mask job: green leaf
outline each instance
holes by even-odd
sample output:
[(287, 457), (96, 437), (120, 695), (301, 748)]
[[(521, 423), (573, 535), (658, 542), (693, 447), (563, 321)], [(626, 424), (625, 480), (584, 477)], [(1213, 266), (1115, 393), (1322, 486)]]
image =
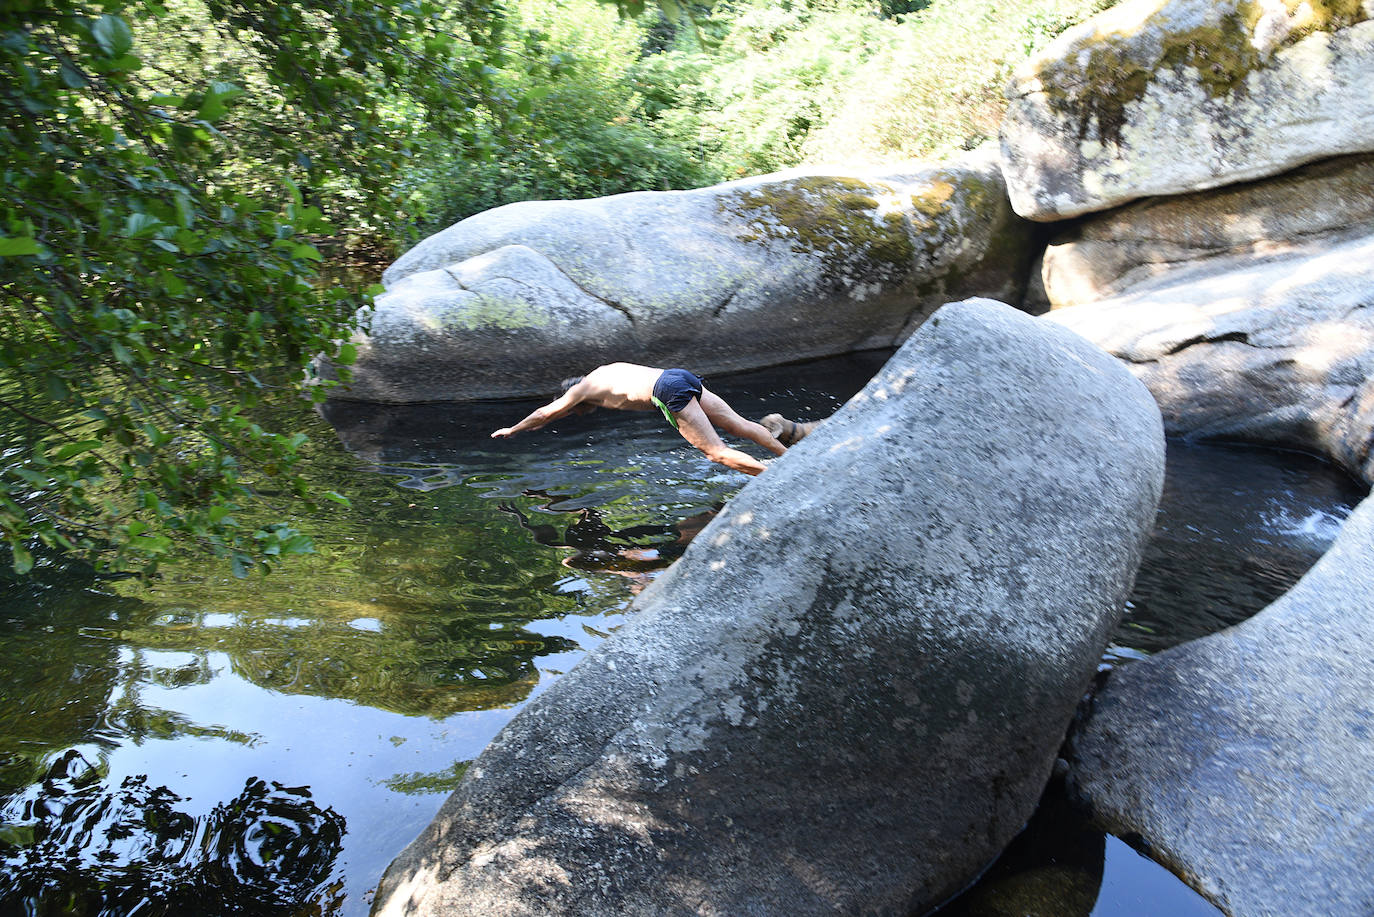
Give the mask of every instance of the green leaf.
[(194, 217), (193, 207), (189, 197), (186, 193), (182, 192), (175, 195), (174, 200), (177, 216), (178, 225), (184, 229), (189, 229), (192, 224)]
[(123, 19), (110, 13), (100, 17), (92, 28), (92, 34), (102, 51), (111, 57), (118, 58), (128, 53), (133, 46), (133, 37), (131, 29)]
[(52, 480), (47, 476), (26, 468), (17, 467), (9, 470), (11, 472), (30, 484), (41, 489), (47, 488), (52, 484)]
[(333, 491), (329, 491), (322, 494), (323, 497), (346, 507), (351, 508), (352, 506), (351, 501), (345, 496)]
[(39, 254), (42, 250), (38, 242), (30, 237), (0, 237), (0, 256), (26, 256)]
[(212, 123), (223, 117), (228, 110), (224, 103), (223, 97), (212, 93), (207, 93), (197, 113), (197, 117), (201, 120)]
[(136, 212), (128, 215), (125, 221), (124, 234), (130, 237), (136, 237), (150, 233), (164, 225), (158, 218), (146, 213)]
[(229, 111), (226, 103), (244, 94), (243, 90), (231, 83), (219, 81), (211, 81), (208, 89), (201, 100), (197, 114), (200, 119), (212, 123), (220, 119)]
[(166, 553), (172, 547), (172, 542), (169, 537), (161, 535), (144, 535), (130, 542), (132, 546), (144, 553), (153, 555)]
[(71, 397), (71, 391), (63, 378), (52, 373), (45, 376), (44, 383), (47, 395), (51, 399), (55, 401), (64, 401)]
[(74, 67), (69, 64), (64, 63), (59, 69), (60, 75), (63, 83), (67, 88), (74, 89), (80, 89), (84, 88), (88, 85), (88, 81), (82, 73)]
[(11, 545), (13, 556), (13, 569), (16, 574), (21, 575), (27, 574), (32, 568), (34, 564), (34, 558), (31, 552), (23, 545), (12, 543)]
[(357, 345), (351, 342), (346, 342), (341, 344), (335, 362), (345, 365), (351, 365), (355, 363), (358, 355), (358, 349)]
[(51, 457), (53, 461), (62, 462), (82, 453), (98, 448), (101, 444), (101, 440), (85, 440), (77, 442), (64, 444), (54, 451)]
[(294, 534), (282, 543), (282, 552), (288, 554), (311, 554), (315, 551), (313, 540), (307, 536), (300, 534)]

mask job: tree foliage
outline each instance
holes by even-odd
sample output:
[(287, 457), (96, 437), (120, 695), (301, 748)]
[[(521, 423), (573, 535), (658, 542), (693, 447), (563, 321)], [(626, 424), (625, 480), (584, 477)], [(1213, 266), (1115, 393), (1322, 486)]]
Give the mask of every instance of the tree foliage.
[(619, 18), (613, 3), (590, 0), (521, 0), (510, 12), (503, 43), (504, 52), (491, 77), (495, 96), (512, 101), (506, 107), (490, 106), (475, 112), (470, 128), (462, 137), (438, 139), (409, 172), (408, 183), (421, 233), (436, 230), (473, 213), (518, 200), (596, 197), (634, 190), (690, 188), (710, 183), (718, 178), (697, 142), (692, 124), (671, 123), (660, 116), (680, 109), (700, 71), (701, 53), (651, 54), (645, 45), (662, 35), (674, 47), (697, 45), (693, 21), (677, 6), (673, 18), (645, 16), (636, 21)]
[(311, 545), (286, 519), (315, 500), (296, 472), (306, 438), (274, 427), (272, 401), (300, 396), (302, 374), (317, 353), (346, 370), (365, 295), (325, 281), (344, 237), (399, 243), (483, 209), (520, 199), (599, 196), (634, 190), (685, 188), (812, 161), (895, 159), (949, 154), (995, 133), (1005, 76), (1017, 57), (1108, 0), (1033, 0), (1010, 6), (986, 0), (741, 0), (729, 4), (684, 0), (7, 0), (0, 4), (0, 130), (6, 196), (0, 203), (0, 444), (0, 536), (21, 573), (46, 551), (86, 556), (109, 569), (149, 569), (171, 550), (197, 545), (229, 558), (239, 573)]
[(384, 215), (396, 206), (383, 189), (429, 130), (461, 131), (464, 110), (489, 103), (502, 19), (496, 5), (477, 0), (455, 5), (419, 0), (319, 0), (266, 4), (245, 0), (10, 0), (0, 7), (0, 144), (6, 151), (0, 218), (0, 412), (10, 433), (0, 472), (0, 530), (18, 572), (27, 572), (38, 549), (84, 555), (109, 569), (148, 568), (178, 544), (194, 544), (231, 558), (237, 572), (310, 547), (308, 537), (262, 514), (261, 504), (282, 517), (289, 501), (313, 500), (294, 470), (305, 436), (269, 429), (255, 413), (274, 398), (299, 396), (301, 371), (317, 353), (347, 365), (363, 296), (321, 282), (319, 241), (332, 230), (326, 215)]
[(599, 196), (629, 191), (688, 188), (813, 162), (870, 164), (955, 155), (995, 136), (1005, 104), (1004, 89), (1015, 64), (1063, 29), (1109, 4), (1111, 0), (1028, 0), (1014, 5), (985, 0), (739, 0), (729, 3), (604, 0), (511, 0), (502, 58), (493, 64), (495, 95), (516, 100), (510, 105), (475, 110), (471, 129), (460, 142), (436, 143), (420, 155), (405, 182), (419, 233), (432, 232), (473, 213), (513, 201)]

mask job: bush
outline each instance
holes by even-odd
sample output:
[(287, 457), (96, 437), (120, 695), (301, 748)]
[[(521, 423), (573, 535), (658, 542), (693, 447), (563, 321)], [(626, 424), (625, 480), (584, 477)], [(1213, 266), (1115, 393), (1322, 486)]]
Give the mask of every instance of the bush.
[(193, 547), (227, 557), (237, 573), (310, 548), (310, 539), (281, 522), (289, 502), (309, 506), (312, 496), (296, 469), (305, 434), (273, 430), (261, 407), (300, 398), (300, 379), (315, 354), (328, 354), (346, 375), (364, 294), (319, 283), (320, 239), (332, 231), (325, 215), (386, 221), (389, 200), (379, 194), (348, 205), (329, 193), (330, 186), (383, 187), (411, 147), (418, 128), (392, 118), (395, 103), (423, 112), (460, 114), (490, 92), (483, 65), (501, 20), (488, 0), (460, 3), (461, 19), (434, 0), (356, 0), (345, 18), (326, 0), (267, 4), (234, 0), (23, 0), (0, 5), (0, 143), (5, 147), (5, 198), (0, 201), (0, 414), (8, 435), (0, 468), (0, 536), (16, 572), (25, 575), (45, 552), (87, 557), (109, 570), (151, 569), (170, 551)]
[(532, 101), (502, 117), (487, 117), (468, 144), (435, 146), (406, 180), (419, 231), (425, 234), (475, 212), (516, 200), (591, 197), (630, 191), (685, 188), (809, 163), (871, 164), (949, 156), (994, 137), (1005, 108), (1004, 88), (1015, 65), (1066, 27), (1111, 4), (1103, 0), (1036, 0), (1010, 5), (984, 0), (917, 0), (913, 2), (870, 2), (866, 0), (756, 0), (715, 7), (660, 4), (681, 17), (671, 18), (652, 5), (640, 17), (618, 18), (614, 9), (645, 8), (643, 3), (578, 0), (519, 0), (508, 35), (520, 35), (495, 81), (508, 97)]
[(905, 159), (943, 158), (996, 137), (1006, 107), (1005, 88), (1016, 66), (1067, 27), (1111, 5), (1103, 0), (1030, 0), (1012, 5), (977, 0), (937, 0), (926, 9), (896, 22), (881, 50), (871, 55), (837, 95), (833, 117), (807, 137), (800, 157), (806, 161), (886, 162)]
[(417, 212), (419, 231), (429, 232), (481, 210), (520, 200), (594, 197), (635, 190), (691, 188), (717, 180), (693, 134), (696, 118), (679, 116), (685, 98), (679, 86), (697, 78), (702, 56), (690, 54), (644, 55), (645, 44), (664, 39), (663, 23), (621, 19), (612, 8), (595, 0), (524, 0), (517, 8), (509, 27), (514, 39), (504, 65), (493, 78), (498, 100), (511, 100), (503, 112), (483, 118), (465, 143), (434, 145), (425, 165), (412, 176), (407, 192)]

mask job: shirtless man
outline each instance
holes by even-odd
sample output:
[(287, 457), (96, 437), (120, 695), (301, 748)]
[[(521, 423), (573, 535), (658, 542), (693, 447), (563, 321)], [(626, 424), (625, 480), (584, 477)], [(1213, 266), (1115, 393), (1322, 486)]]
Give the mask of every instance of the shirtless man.
[(584, 377), (567, 380), (561, 397), (538, 409), (513, 426), (500, 429), (491, 434), (492, 438), (507, 438), (526, 430), (537, 429), (555, 420), (573, 413), (584, 414), (598, 407), (627, 410), (661, 410), (668, 421), (684, 438), (712, 461), (752, 475), (757, 475), (765, 469), (764, 463), (725, 444), (716, 429), (753, 441), (776, 455), (783, 454), (787, 450), (767, 429), (738, 415), (727, 403), (704, 386), (700, 378), (682, 368), (665, 370), (628, 363), (614, 363), (599, 367)]

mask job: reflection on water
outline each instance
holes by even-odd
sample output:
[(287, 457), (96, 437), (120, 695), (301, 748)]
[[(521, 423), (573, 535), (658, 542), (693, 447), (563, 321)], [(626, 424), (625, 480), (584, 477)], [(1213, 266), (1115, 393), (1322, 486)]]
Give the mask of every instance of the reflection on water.
[(1059, 798), (1048, 798), (1026, 827), (976, 885), (939, 910), (939, 917), (980, 917), (998, 915), (1029, 917), (1071, 917), (1090, 914), (1098, 900), (1102, 884), (1106, 841), (1102, 833), (1088, 828)]
[[(681, 555), (693, 539), (723, 507), (723, 502), (708, 510), (680, 519), (672, 524), (635, 525), (622, 529), (613, 529), (604, 521), (600, 512), (590, 507), (573, 511), (571, 520), (561, 529), (550, 522), (534, 522), (512, 502), (501, 502), (498, 509), (516, 517), (538, 544), (548, 547), (572, 549), (572, 553), (562, 559), (562, 564), (570, 568), (619, 575), (632, 581), (631, 591), (637, 594), (650, 581), (652, 573), (667, 567)], [(527, 492), (526, 496), (541, 497), (549, 501), (538, 509), (547, 514), (564, 515), (553, 508), (559, 501), (543, 492)]]
[(75, 914), (120, 917), (135, 914), (293, 915), (302, 911), (313, 898), (320, 898), (321, 911), (332, 911), (341, 888), (327, 884), (345, 832), (344, 820), (334, 810), (316, 805), (307, 788), (289, 788), (252, 778), (238, 795), (198, 819), (179, 809), (180, 797), (165, 786), (151, 786), (146, 776), (126, 776), (116, 789), (107, 789), (103, 773), (76, 748), (59, 755), (41, 779), (6, 801), (0, 837), (0, 882), (4, 882), (6, 910), (35, 914)]
[[(487, 436), (533, 406), (510, 405), (329, 406), (326, 423), (309, 413), (286, 421), (312, 433), (317, 487), (347, 494), (354, 507), (294, 521), (315, 535), (320, 552), (268, 577), (241, 581), (203, 562), (168, 562), (158, 582), (96, 581), (76, 570), (45, 566), (32, 581), (5, 589), (0, 606), (0, 692), (0, 859), (9, 878), (0, 877), (0, 912), (70, 894), (82, 913), (114, 913), (146, 899), (151, 913), (200, 912), (195, 898), (213, 888), (240, 913), (362, 914), (385, 864), (426, 824), (472, 759), (523, 704), (618, 627), (633, 595), (664, 568), (748, 478), (711, 464), (652, 413), (600, 412), (502, 442)], [(1243, 617), (1301, 572), (1324, 548), (1354, 496), (1344, 479), (1298, 458), (1254, 451), (1174, 449), (1159, 539), (1113, 653), (1122, 659)], [(746, 417), (778, 411), (802, 419), (829, 415), (878, 369), (885, 353), (709, 380)], [(1116, 874), (1109, 839), (1105, 889)]]

